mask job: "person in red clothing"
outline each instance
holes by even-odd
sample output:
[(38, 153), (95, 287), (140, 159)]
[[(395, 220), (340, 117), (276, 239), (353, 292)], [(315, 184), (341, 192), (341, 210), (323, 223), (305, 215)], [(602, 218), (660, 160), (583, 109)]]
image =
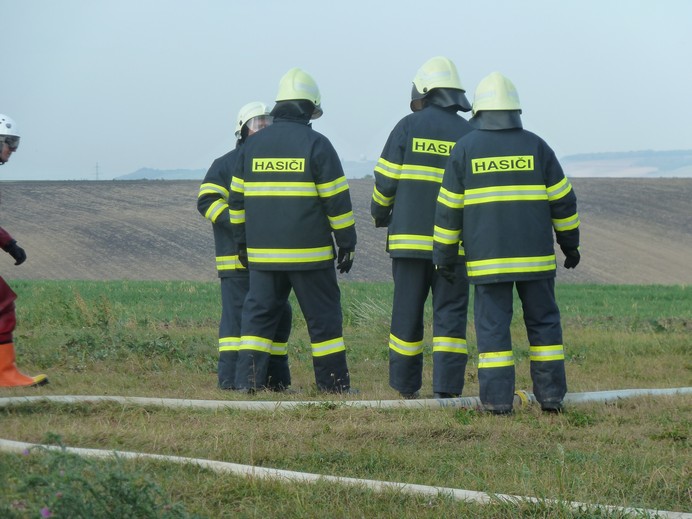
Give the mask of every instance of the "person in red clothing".
[[(24, 387), (39, 386), (48, 383), (47, 375), (27, 376), (20, 372), (15, 365), (15, 354), (13, 340), (13, 334), (16, 324), (15, 303), (16, 295), (2, 277), (0, 277), (0, 387)], [(18, 147), (20, 138), (16, 125), (10, 117), (0, 114), (0, 165), (5, 164)], [(12, 256), (15, 261), (15, 265), (21, 265), (26, 259), (26, 253), (17, 243), (7, 231), (0, 227), (0, 248)]]

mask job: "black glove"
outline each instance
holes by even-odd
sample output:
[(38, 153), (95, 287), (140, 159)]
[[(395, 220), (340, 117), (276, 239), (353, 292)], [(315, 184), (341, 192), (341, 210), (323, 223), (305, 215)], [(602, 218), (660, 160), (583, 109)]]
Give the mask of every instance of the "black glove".
[(338, 269), (340, 273), (348, 273), (352, 267), (354, 259), (355, 253), (354, 249), (339, 248), (338, 252), (338, 256), (336, 268)]
[(448, 283), (453, 284), (456, 279), (456, 275), (455, 271), (454, 266), (444, 265), (436, 265), (436, 270), (439, 275), (445, 279)]
[(561, 246), (561, 249), (565, 256), (564, 267), (570, 269), (575, 268), (579, 264), (580, 260), (580, 251), (576, 248), (567, 248)]
[(11, 255), (15, 260), (15, 265), (20, 265), (26, 260), (27, 256), (23, 248), (17, 245), (16, 240), (11, 240), (8, 244), (3, 247), (3, 250)]
[(248, 260), (247, 249), (245, 244), (239, 244), (238, 249), (238, 260), (243, 267), (247, 269), (248, 267)]
[(377, 228), (388, 227), (388, 226), (391, 222), (392, 216), (390, 212), (386, 217), (377, 218), (373, 219), (375, 220), (375, 227)]

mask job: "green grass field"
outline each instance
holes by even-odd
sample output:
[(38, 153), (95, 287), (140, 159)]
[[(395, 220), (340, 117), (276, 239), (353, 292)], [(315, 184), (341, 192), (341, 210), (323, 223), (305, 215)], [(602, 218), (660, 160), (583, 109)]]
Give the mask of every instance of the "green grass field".
[[(610, 404), (576, 404), (557, 416), (544, 415), (535, 407), (519, 408), (512, 417), (495, 417), (464, 409), (360, 409), (339, 405), (339, 400), (290, 410), (263, 411), (168, 409), (110, 403), (69, 405), (43, 402), (0, 408), (0, 438), (31, 442), (185, 456), (321, 474), (410, 483), (586, 503), (692, 512), (690, 436), (692, 396), (631, 398)], [(19, 296), (16, 341), (19, 368), (28, 373), (46, 372), (52, 383), (40, 389), (0, 389), (0, 396), (39, 395), (114, 395), (223, 400), (241, 400), (239, 395), (215, 389), (216, 342), (221, 300), (217, 283), (16, 281), (12, 285)], [(557, 295), (562, 314), (569, 392), (638, 388), (690, 387), (692, 380), (692, 294), (687, 286), (558, 285)], [(214, 517), (621, 517), (621, 513), (590, 509), (578, 511), (561, 504), (497, 503), (488, 506), (455, 501), (447, 497), (422, 497), (337, 486), (332, 483), (306, 484), (270, 482), (216, 474), (200, 468), (141, 461), (87, 468), (94, 473), (139, 474), (161, 487), (164, 498), (180, 507), (161, 506), (159, 517), (177, 517), (181, 506), (191, 515)], [(389, 283), (344, 283), (341, 291), (351, 379), (362, 400), (397, 399), (387, 382), (387, 342), (393, 286)], [(46, 462), (46, 455), (0, 454), (0, 517), (37, 517), (44, 494), (35, 489), (53, 489), (60, 481), (51, 471), (62, 462)], [(308, 334), (295, 300), (293, 326), (289, 349), (295, 394), (258, 393), (254, 400), (323, 400), (314, 387)], [(527, 342), (518, 303), (512, 329), (516, 355), (517, 389), (531, 390)], [(477, 396), (475, 336), (471, 314), (468, 333), (470, 357), (464, 396)], [(431, 397), (431, 353), (427, 351), (422, 396)]]

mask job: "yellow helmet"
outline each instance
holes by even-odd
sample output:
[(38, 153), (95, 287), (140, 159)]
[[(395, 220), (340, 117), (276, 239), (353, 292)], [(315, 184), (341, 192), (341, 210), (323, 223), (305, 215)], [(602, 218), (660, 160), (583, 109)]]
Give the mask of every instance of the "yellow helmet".
[(275, 101), (302, 100), (306, 100), (312, 102), (314, 106), (314, 110), (310, 119), (316, 119), (323, 114), (321, 107), (321, 98), (318, 86), (314, 79), (308, 74), (299, 68), (291, 68), (281, 79), (279, 83), (279, 89)]
[(453, 62), (447, 58), (442, 56), (438, 56), (430, 59), (423, 64), (418, 70), (413, 80), (413, 84), (411, 96), (411, 110), (416, 111), (421, 110), (423, 106), (422, 99), (432, 90), (438, 88), (443, 88), (462, 91), (460, 95), (464, 99), (459, 102), (462, 109), (468, 107), (468, 102), (463, 95), (465, 91), (460, 81), (457, 69)]
[(243, 126), (249, 123), (252, 119), (257, 118), (259, 122), (266, 123), (263, 125), (258, 125), (257, 129), (253, 128), (254, 131), (265, 126), (271, 121), (270, 111), (265, 103), (257, 101), (254, 102), (251, 102), (245, 105), (240, 109), (238, 114), (235, 135), (236, 138), (240, 138)]
[(507, 78), (498, 72), (493, 72), (481, 80), (476, 89), (474, 97), (473, 108), (473, 114), (485, 110), (491, 111), (504, 110), (517, 110), (521, 113), (521, 107), (517, 90), (512, 82)]

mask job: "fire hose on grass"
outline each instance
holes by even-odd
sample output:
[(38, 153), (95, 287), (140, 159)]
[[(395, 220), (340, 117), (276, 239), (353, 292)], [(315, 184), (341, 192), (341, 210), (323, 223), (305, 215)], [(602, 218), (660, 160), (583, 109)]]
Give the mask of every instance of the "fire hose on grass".
[[(395, 491), (416, 495), (445, 496), (457, 500), (482, 504), (503, 502), (561, 504), (577, 510), (596, 509), (635, 515), (647, 514), (670, 519), (692, 519), (692, 513), (621, 507), (544, 499), (527, 496), (518, 496), (432, 486), (332, 476), (291, 471), (201, 459), (133, 452), (51, 446), (0, 439), (0, 451), (19, 453), (31, 448), (61, 449), (84, 457), (109, 458), (115, 456), (127, 459), (150, 459), (182, 464), (190, 464), (218, 472), (248, 477), (298, 483), (312, 483), (323, 481), (370, 489), (376, 492)], [(43, 402), (68, 403), (66, 404), (112, 402), (128, 405), (155, 406), (174, 408), (260, 410), (277, 411), (322, 404), (322, 401), (223, 401), (110, 396), (48, 395), (44, 396), (25, 396), (0, 398), (0, 408)], [(459, 408), (473, 409), (480, 408), (481, 404), (479, 397), (461, 397), (449, 399), (393, 400), (370, 400), (333, 401), (337, 405), (361, 408)], [(566, 394), (564, 401), (565, 405), (590, 403), (609, 403), (627, 398), (643, 396), (666, 396), (692, 394), (692, 387), (663, 389), (632, 389)], [(525, 406), (536, 402), (534, 395), (524, 391), (518, 391), (515, 396), (515, 406)]]

